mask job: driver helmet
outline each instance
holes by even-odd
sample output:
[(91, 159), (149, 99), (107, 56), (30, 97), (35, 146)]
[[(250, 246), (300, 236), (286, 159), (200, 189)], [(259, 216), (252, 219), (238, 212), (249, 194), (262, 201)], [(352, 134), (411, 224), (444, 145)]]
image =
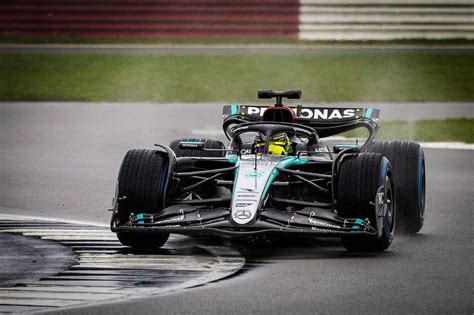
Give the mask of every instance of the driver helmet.
[[(272, 136), (269, 142), (268, 149), (268, 154), (273, 155), (277, 155), (281, 156), (282, 155), (286, 156), (290, 154), (291, 150), (291, 144), (290, 140), (288, 136), (285, 132), (281, 132)], [(254, 148), (256, 153), (265, 153), (265, 146), (266, 142), (262, 139), (261, 135), (258, 135), (255, 141)]]

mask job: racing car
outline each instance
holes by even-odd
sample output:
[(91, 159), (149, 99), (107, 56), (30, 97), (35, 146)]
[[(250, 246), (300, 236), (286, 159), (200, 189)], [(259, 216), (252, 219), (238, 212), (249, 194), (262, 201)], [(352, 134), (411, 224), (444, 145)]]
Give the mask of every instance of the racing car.
[[(425, 162), (423, 150), (418, 143), (403, 141), (375, 141), (378, 125), (379, 110), (372, 108), (339, 108), (283, 105), (283, 99), (301, 99), (301, 90), (272, 91), (258, 90), (259, 99), (275, 99), (274, 105), (227, 105), (223, 107), (223, 131), (228, 140), (227, 146), (218, 140), (190, 138), (176, 139), (168, 145), (158, 144), (152, 149), (135, 149), (127, 152), (120, 167), (115, 195), (112, 205), (111, 229), (123, 245), (135, 248), (159, 248), (165, 244), (171, 233), (186, 235), (217, 235), (233, 237), (257, 237), (261, 235), (307, 235), (340, 237), (346, 250), (354, 252), (380, 252), (390, 247), (396, 231), (415, 234), (423, 227), (425, 203)], [(365, 129), (368, 135), (364, 141), (357, 140), (343, 143), (340, 135), (356, 129)]]

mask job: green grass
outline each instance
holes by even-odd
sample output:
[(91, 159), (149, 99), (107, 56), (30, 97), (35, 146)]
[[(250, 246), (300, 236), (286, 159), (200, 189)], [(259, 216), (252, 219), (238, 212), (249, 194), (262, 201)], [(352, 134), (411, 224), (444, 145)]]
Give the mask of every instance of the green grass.
[(470, 102), (474, 100), (474, 58), (469, 54), (401, 53), (319, 53), (311, 55), (110, 55), (0, 55), (0, 100), (57, 101), (123, 101), (146, 102), (255, 102), (257, 88), (271, 88), (275, 89), (300, 88), (303, 92), (302, 102), (328, 101), (395, 102), (421, 102), (425, 101), (450, 102)]
[[(446, 120), (425, 120), (413, 122), (403, 121), (383, 122), (379, 125), (381, 126), (377, 134), (377, 140), (407, 140), (433, 142), (434, 141), (458, 141), (468, 143), (474, 143), (474, 119), (448, 119)], [(365, 138), (368, 134), (365, 132), (357, 130), (343, 134), (347, 137), (358, 137)]]

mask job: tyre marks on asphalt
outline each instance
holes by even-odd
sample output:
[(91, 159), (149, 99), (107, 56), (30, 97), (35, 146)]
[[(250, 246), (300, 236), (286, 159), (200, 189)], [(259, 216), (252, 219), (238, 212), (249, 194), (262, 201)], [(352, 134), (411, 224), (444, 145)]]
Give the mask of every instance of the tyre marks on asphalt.
[(172, 236), (162, 249), (154, 251), (135, 251), (121, 245), (113, 234), (107, 228), (74, 223), (47, 221), (0, 214), (0, 233), (9, 233), (42, 239), (44, 243), (55, 242), (71, 249), (74, 256), (71, 265), (33, 281), (19, 281), (10, 286), (0, 285), (0, 312), (23, 312), (70, 307), (119, 299), (131, 299), (193, 287), (224, 278), (234, 274), (244, 266), (245, 260), (238, 252), (226, 246), (197, 245), (191, 239), (180, 236)]

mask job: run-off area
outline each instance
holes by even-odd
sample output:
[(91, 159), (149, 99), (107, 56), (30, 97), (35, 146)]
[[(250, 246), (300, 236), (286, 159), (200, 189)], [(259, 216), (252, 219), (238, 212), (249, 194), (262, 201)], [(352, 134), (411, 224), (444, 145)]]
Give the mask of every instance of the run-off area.
[(0, 215), (1, 248), (0, 261), (1, 266), (0, 279), (0, 313), (14, 313), (53, 309), (97, 303), (118, 299), (140, 297), (183, 289), (200, 285), (232, 275), (243, 267), (245, 260), (238, 252), (223, 246), (199, 245), (185, 237), (173, 236), (163, 248), (155, 251), (135, 251), (121, 245), (108, 228), (67, 222), (47, 221), (16, 216)]

